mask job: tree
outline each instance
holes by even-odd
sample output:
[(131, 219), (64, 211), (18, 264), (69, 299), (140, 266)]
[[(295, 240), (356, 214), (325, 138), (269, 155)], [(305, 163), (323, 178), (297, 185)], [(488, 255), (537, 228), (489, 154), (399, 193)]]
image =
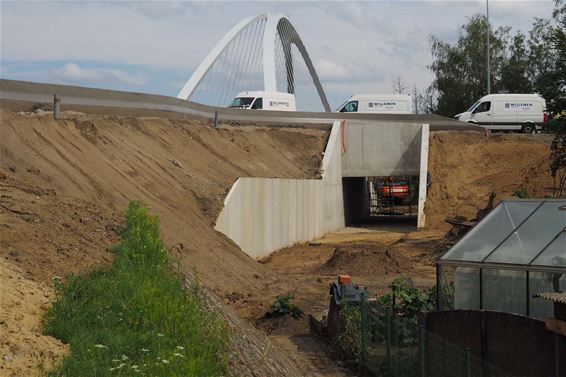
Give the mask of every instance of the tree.
[(550, 171), (554, 181), (553, 190), (553, 195), (558, 198), (565, 197), (566, 191), (566, 111), (563, 111), (555, 116), (556, 126), (556, 133), (550, 147), (551, 160)]
[(490, 34), (491, 82), (492, 91), (497, 93), (501, 88), (501, 79), (502, 69), (507, 60), (506, 53), (506, 48), (509, 37), (509, 27), (500, 27), (494, 31), (488, 24), (486, 17), (481, 15), (476, 15), (468, 19), (467, 23), (461, 28), (458, 40), (454, 45), (443, 41), (432, 35), (431, 39), (432, 53), (434, 61), (429, 67), (436, 77), (432, 84), (433, 89), (437, 92), (438, 96), (437, 112), (442, 115), (451, 116), (465, 109), (479, 98), (487, 93), (487, 64), (486, 60), (487, 36), (488, 29)]
[(419, 94), (417, 99), (418, 107), (420, 113), (426, 113), (430, 114), (433, 113), (437, 113), (437, 102), (436, 92), (434, 88), (431, 86)]
[(555, 9), (553, 13), (553, 17), (557, 23), (557, 25), (554, 29), (552, 37), (552, 41), (557, 58), (557, 91), (557, 98), (551, 101), (549, 109), (557, 113), (562, 111), (566, 111), (566, 1), (562, 0), (557, 0)]
[(503, 91), (510, 93), (531, 93), (533, 90), (532, 78), (533, 78), (529, 57), (529, 50), (527, 46), (526, 36), (522, 33), (518, 31), (513, 38), (512, 43), (509, 48), (509, 58), (505, 65), (502, 67), (500, 87), (501, 87)]
[(406, 92), (407, 88), (402, 79), (401, 74), (400, 76), (399, 73), (393, 81), (393, 93), (398, 94), (403, 94)]
[(544, 19), (536, 19), (530, 34), (530, 38), (528, 42), (529, 48), (529, 61), (531, 66), (533, 78), (533, 91), (541, 94), (547, 103), (547, 108), (552, 112), (560, 111), (559, 100), (562, 91), (563, 94), (560, 74), (559, 59), (557, 51), (553, 51), (556, 47), (554, 42), (555, 30), (551, 23)]

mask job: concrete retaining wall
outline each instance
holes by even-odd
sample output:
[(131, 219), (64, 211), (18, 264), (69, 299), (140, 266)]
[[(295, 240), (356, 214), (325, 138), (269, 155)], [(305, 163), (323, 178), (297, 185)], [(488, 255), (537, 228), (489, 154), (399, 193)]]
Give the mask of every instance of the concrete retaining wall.
[(255, 258), (261, 258), (280, 248), (319, 237), (328, 232), (344, 226), (341, 162), (341, 143), (340, 122), (336, 121), (333, 125), (322, 163), (322, 179), (239, 178), (233, 186), (225, 200), (224, 207), (217, 220), (215, 228), (233, 240), (244, 252)]
[[(334, 121), (322, 164), (322, 179), (239, 178), (233, 186), (225, 200), (224, 207), (217, 220), (215, 229), (232, 239), (244, 252), (255, 258), (261, 258), (283, 247), (311, 240), (345, 226), (343, 184), (342, 178), (387, 175), (420, 175), (418, 217), (418, 227), (424, 226), (424, 203), (426, 196), (426, 183), (429, 129), (427, 124), (388, 124), (373, 122), (351, 122), (347, 124)], [(354, 202), (368, 194), (357, 193)], [(356, 208), (349, 202), (349, 212)]]
[(421, 123), (388, 123), (349, 121), (344, 133), (344, 145), (345, 153), (342, 160), (342, 173), (344, 177), (360, 177), (406, 175), (419, 175), (421, 158)]

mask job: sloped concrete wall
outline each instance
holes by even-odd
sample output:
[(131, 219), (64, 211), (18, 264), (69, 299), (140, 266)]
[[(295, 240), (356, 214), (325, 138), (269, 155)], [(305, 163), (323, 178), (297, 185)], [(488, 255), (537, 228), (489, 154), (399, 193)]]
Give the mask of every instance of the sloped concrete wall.
[(245, 252), (254, 258), (261, 258), (280, 248), (319, 237), (328, 232), (344, 226), (341, 161), (341, 141), (340, 122), (336, 121), (333, 125), (322, 163), (322, 179), (239, 178), (233, 186), (225, 200), (224, 207), (217, 220), (215, 229), (229, 237)]

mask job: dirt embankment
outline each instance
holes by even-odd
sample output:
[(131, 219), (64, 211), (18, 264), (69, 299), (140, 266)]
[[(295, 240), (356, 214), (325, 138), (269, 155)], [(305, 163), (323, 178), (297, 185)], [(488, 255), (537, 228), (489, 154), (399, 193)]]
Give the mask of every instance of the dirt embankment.
[(525, 189), (531, 198), (549, 197), (552, 193), (552, 179), (549, 172), (550, 160), (549, 145), (553, 136), (546, 135), (493, 134), (489, 137), (475, 132), (436, 132), (431, 135), (430, 144), (429, 167), (432, 183), (429, 189), (425, 208), (427, 228), (437, 228), (446, 229), (450, 227), (443, 221), (448, 217), (459, 215), (470, 219), (474, 218), (478, 210), (486, 206), (491, 192), (496, 193), (495, 204), (504, 199), (511, 198), (515, 191)]
[[(16, 282), (32, 290), (35, 297), (51, 297), (52, 278), (80, 273), (110, 262), (112, 254), (105, 249), (116, 241), (124, 209), (130, 200), (140, 200), (160, 217), (164, 241), (178, 257), (185, 272), (196, 274), (203, 285), (222, 296), (235, 290), (257, 294), (272, 277), (264, 268), (246, 255), (231, 241), (212, 228), (226, 194), (235, 180), (240, 176), (301, 178), (316, 177), (327, 135), (323, 131), (258, 129), (223, 127), (216, 129), (203, 122), (174, 120), (159, 118), (134, 118), (66, 113), (63, 120), (54, 121), (50, 115), (20, 115), (0, 109), (1, 129), (0, 196), (2, 288), (15, 294), (6, 297), (3, 290), (0, 332), (8, 335), (2, 338), (0, 361), (2, 375), (30, 375), (28, 366), (42, 363), (43, 342), (37, 327), (28, 330), (35, 335), (23, 352), (19, 315), (30, 315), (38, 322), (45, 305), (28, 300), (17, 288)], [(16, 277), (4, 279), (5, 268)], [(53, 346), (53, 354), (60, 353), (60, 346)]]
[[(204, 286), (212, 290), (242, 317), (253, 322), (262, 316), (277, 295), (291, 292), (305, 312), (320, 316), (328, 305), (328, 285), (338, 273), (350, 273), (356, 282), (368, 286), (373, 293), (383, 293), (394, 278), (401, 275), (412, 277), (416, 285), (422, 287), (434, 284), (434, 261), (441, 253), (443, 236), (448, 226), (443, 219), (456, 215), (472, 218), (486, 203), (491, 192), (496, 192), (496, 202), (524, 187), (533, 198), (548, 195), (552, 182), (548, 172), (548, 136), (495, 135), (488, 139), (477, 133), (438, 132), (431, 135), (429, 168), (432, 180), (426, 207), (428, 230), (416, 232), (404, 229), (336, 233), (327, 236), (318, 244), (303, 244), (281, 250), (259, 263), (248, 257), (230, 240), (212, 229), (230, 185), (240, 176), (301, 178), (317, 176), (327, 134), (321, 131), (260, 129), (247, 127), (213, 129), (207, 123), (157, 118), (136, 118), (68, 113), (59, 121), (52, 120), (50, 114), (23, 116), (1, 110), (0, 213), (0, 255), (2, 286), (0, 332), (7, 334), (0, 343), (0, 374), (27, 375), (38, 365), (64, 352), (65, 346), (39, 334), (39, 319), (52, 295), (52, 278), (86, 271), (111, 261), (111, 254), (105, 249), (117, 240), (123, 211), (130, 200), (140, 200), (160, 216), (165, 242), (180, 260), (183, 270), (198, 277)], [(233, 365), (243, 375), (271, 375), (278, 369), (292, 376), (299, 364), (304, 373), (310, 374), (309, 363), (293, 350), (288, 355), (274, 347), (257, 332), (244, 329), (236, 335), (241, 337)], [(258, 322), (258, 326), (274, 334), (289, 334), (281, 340), (291, 349), (299, 343), (293, 335), (308, 332), (308, 320), (281, 319)], [(253, 348), (246, 340), (254, 336)], [(273, 360), (255, 364), (252, 360)]]

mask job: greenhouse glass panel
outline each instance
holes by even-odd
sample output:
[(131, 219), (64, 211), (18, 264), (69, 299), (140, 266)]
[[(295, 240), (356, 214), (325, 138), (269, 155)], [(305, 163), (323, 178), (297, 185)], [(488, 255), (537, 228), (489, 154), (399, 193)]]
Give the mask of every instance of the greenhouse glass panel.
[(556, 266), (562, 266), (566, 268), (566, 232), (562, 231), (558, 237), (544, 250), (542, 254), (537, 257), (532, 263), (533, 265)]
[(529, 264), (532, 259), (566, 226), (566, 212), (558, 208), (565, 203), (557, 201), (550, 201), (545, 203), (541, 206), (508, 238), (484, 261), (490, 263), (506, 263)]
[(491, 269), (484, 269), (482, 273), (482, 281), (483, 309), (506, 312), (525, 315), (527, 307), (526, 296), (526, 272), (518, 271), (501, 270)]
[(514, 228), (516, 228), (534, 211), (540, 206), (541, 202), (539, 201), (532, 201), (518, 202), (510, 201), (508, 202), (504, 202), (503, 204), (508, 214), (510, 220)]
[(471, 310), (480, 308), (480, 276), (479, 269), (477, 268), (457, 267), (454, 272), (453, 282), (454, 284), (454, 309)]
[(441, 258), (443, 259), (473, 261), (481, 261), (515, 229), (531, 213), (540, 205), (540, 202), (526, 201), (524, 202), (504, 202), (498, 206), (479, 224), (467, 234)]

